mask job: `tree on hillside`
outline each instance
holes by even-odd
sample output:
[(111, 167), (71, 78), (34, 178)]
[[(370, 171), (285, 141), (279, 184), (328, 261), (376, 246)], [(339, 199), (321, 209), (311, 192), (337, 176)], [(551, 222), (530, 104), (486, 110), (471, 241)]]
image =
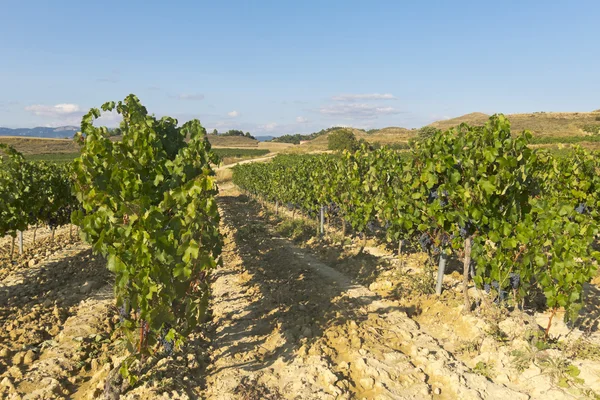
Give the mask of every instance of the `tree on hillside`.
[(433, 136), (441, 130), (432, 126), (425, 126), (421, 128), (420, 128), (418, 132), (418, 137), (420, 140), (424, 140), (429, 138)]
[(348, 130), (343, 129), (341, 130), (337, 130), (331, 133), (328, 137), (328, 149), (330, 150), (341, 151), (345, 150), (354, 151), (358, 149), (359, 143), (355, 136), (352, 132)]
[(216, 135), (214, 136), (218, 135), (218, 131), (219, 130), (215, 129), (212, 131), (212, 135)]

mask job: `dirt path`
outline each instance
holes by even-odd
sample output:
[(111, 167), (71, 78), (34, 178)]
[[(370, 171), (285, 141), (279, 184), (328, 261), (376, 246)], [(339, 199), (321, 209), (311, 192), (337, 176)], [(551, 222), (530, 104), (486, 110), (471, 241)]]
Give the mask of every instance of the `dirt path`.
[(264, 162), (269, 160), (275, 157), (278, 153), (276, 152), (268, 155), (268, 156), (244, 160), (230, 164), (215, 168), (215, 172), (221, 171), (227, 169), (233, 168), (234, 166), (248, 163), (257, 162)]
[(333, 399), (354, 398), (383, 399), (461, 398), (466, 399), (497, 398), (525, 399), (529, 397), (489, 381), (482, 376), (473, 373), (444, 350), (395, 304), (381, 299), (365, 287), (353, 284), (346, 276), (324, 264), (311, 255), (271, 232), (260, 216), (260, 211), (242, 195), (223, 195), (220, 200), (227, 242), (225, 250), (225, 266), (214, 274), (213, 295), (214, 332), (212, 362), (208, 370), (206, 397), (216, 399), (246, 398)]

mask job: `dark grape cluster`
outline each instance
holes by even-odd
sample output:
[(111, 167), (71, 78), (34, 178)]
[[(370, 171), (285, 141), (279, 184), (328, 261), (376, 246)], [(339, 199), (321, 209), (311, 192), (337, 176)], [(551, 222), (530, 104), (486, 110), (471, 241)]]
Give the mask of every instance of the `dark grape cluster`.
[(431, 247), (433, 245), (433, 241), (428, 233), (423, 233), (420, 237), (419, 239), (419, 243), (423, 251), (428, 251)]
[(119, 318), (121, 323), (123, 323), (123, 322), (127, 317), (128, 316), (126, 310), (125, 305), (121, 305), (118, 310), (119, 312)]
[(166, 354), (171, 355), (173, 352), (174, 345), (173, 341), (169, 341), (165, 338), (168, 333), (168, 329), (163, 329), (161, 334), (158, 339), (158, 343), (162, 346), (163, 349)]
[(464, 239), (469, 235), (471, 234), (473, 230), (473, 226), (470, 220), (464, 224), (465, 225), (460, 226), (459, 231), (460, 236)]
[(490, 294), (491, 290), (491, 288), (490, 284), (486, 283), (485, 285), (484, 283), (484, 291), (488, 294)]
[(437, 189), (432, 189), (429, 194), (428, 198), (428, 202), (432, 202), (439, 197), (439, 193), (438, 193)]
[(498, 294), (498, 296), (495, 300), (495, 303), (498, 304), (504, 301), (506, 297), (507, 293), (507, 292), (501, 289), (499, 284), (498, 281), (494, 281), (496, 280), (492, 281), (491, 286), (495, 289)]
[(514, 290), (518, 289), (520, 282), (520, 274), (516, 273), (510, 273), (509, 278), (511, 286)]
[(588, 208), (586, 204), (584, 203), (580, 203), (575, 209), (576, 212), (580, 214), (584, 214), (588, 213)]

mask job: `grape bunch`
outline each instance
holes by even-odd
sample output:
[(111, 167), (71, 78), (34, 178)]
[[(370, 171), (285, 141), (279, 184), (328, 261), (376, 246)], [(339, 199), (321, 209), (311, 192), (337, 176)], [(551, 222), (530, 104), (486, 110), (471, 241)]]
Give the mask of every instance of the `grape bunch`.
[(433, 242), (429, 234), (428, 233), (424, 233), (420, 236), (419, 241), (419, 243), (423, 251), (428, 251), (433, 244)]
[(428, 199), (429, 204), (439, 197), (439, 193), (438, 193), (437, 189), (432, 189), (429, 194)]
[(516, 273), (510, 273), (509, 278), (511, 286), (514, 290), (518, 289), (520, 281), (520, 274)]
[(158, 339), (158, 342), (162, 347), (164, 351), (167, 355), (171, 355), (173, 352), (174, 345), (173, 341), (170, 341), (166, 339), (166, 335), (168, 334), (168, 329), (163, 329), (162, 333), (161, 334)]
[(586, 214), (588, 211), (587, 205), (584, 203), (580, 203), (575, 209), (576, 212), (580, 214)]
[(472, 233), (472, 228), (473, 226), (470, 220), (464, 224), (465, 225), (460, 226), (459, 231), (460, 236), (464, 239), (469, 235)]
[(123, 323), (126, 318), (128, 317), (128, 313), (126, 312), (126, 308), (124, 304), (120, 306), (118, 310), (120, 323)]

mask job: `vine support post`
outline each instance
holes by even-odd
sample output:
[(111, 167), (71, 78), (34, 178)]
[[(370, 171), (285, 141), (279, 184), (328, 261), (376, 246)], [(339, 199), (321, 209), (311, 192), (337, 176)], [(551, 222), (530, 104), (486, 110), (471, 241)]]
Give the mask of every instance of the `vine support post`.
[(322, 238), (324, 235), (324, 206), (321, 206), (320, 209), (320, 232)]
[(278, 215), (279, 203), (277, 199), (275, 202), (275, 214), (276, 216)]
[(468, 289), (469, 275), (470, 271), (471, 259), (471, 238), (470, 236), (465, 239), (464, 246), (464, 253), (463, 276), (463, 288), (464, 302), (465, 312), (470, 312), (471, 307), (471, 303), (469, 298)]
[(402, 250), (403, 244), (403, 240), (401, 239), (399, 239), (398, 246), (398, 257), (400, 261), (400, 265), (403, 266)]
[(19, 240), (19, 255), (22, 255), (23, 253), (23, 231), (19, 230), (18, 232)]
[(33, 245), (37, 244), (36, 243), (36, 232), (37, 234), (38, 225), (36, 224), (34, 228), (33, 237)]
[(446, 254), (442, 251), (440, 254), (438, 267), (437, 278), (436, 291), (436, 295), (441, 295), (442, 291), (442, 286), (445, 269), (447, 258)]
[(72, 239), (72, 224), (69, 224), (69, 239)]
[(52, 230), (51, 241), (54, 242), (55, 234), (55, 228), (52, 228)]
[(11, 245), (10, 256), (10, 260), (12, 261), (14, 253), (15, 241), (15, 237), (12, 237)]

